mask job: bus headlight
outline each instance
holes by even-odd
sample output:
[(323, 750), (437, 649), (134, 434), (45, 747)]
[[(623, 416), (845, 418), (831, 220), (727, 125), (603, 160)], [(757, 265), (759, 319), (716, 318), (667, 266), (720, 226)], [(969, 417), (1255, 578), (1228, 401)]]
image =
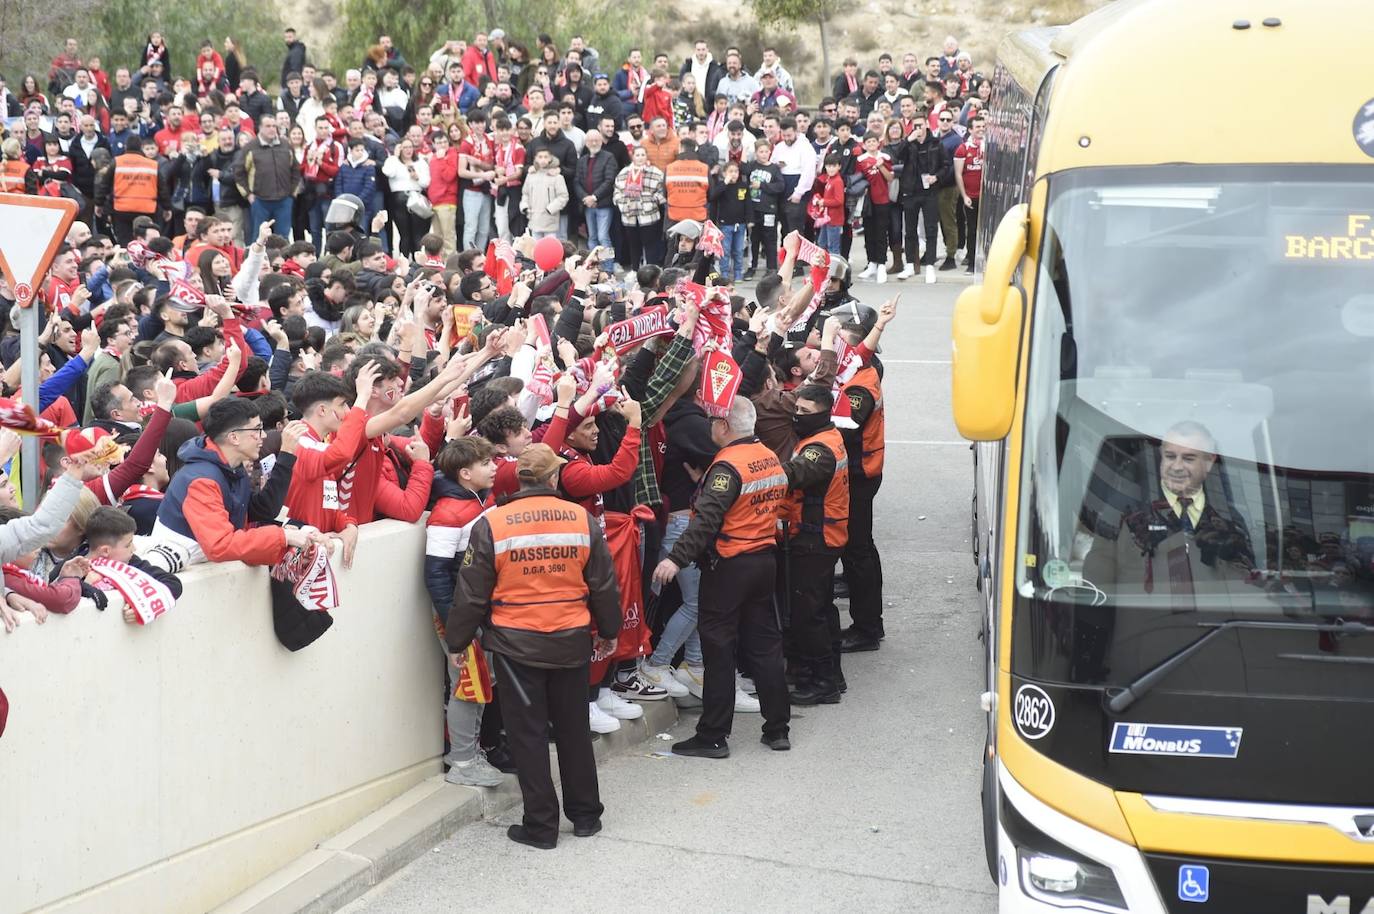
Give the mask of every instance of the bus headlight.
[(1057, 906), (1110, 912), (1125, 911), (1128, 907), (1117, 879), (1111, 868), (1063, 844), (1029, 822), (1009, 801), (1005, 793), (1001, 797), (1001, 820), (1003, 829), (1016, 847), (1019, 884), (1025, 894), (1039, 901)]
[(1078, 907), (1090, 907), (1100, 910), (1125, 910), (1125, 901), (1119, 886), (1110, 868), (1077, 855), (1072, 859), (1018, 846), (1017, 851), (1023, 890), (1033, 898), (1053, 904)]

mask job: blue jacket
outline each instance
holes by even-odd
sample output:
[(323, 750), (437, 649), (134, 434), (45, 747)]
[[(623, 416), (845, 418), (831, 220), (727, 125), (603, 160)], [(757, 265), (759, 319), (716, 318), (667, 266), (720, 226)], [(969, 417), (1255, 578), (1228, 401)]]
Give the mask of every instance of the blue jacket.
[(280, 560), (285, 544), (284, 536), (279, 527), (267, 526), (246, 529), (250, 520), (262, 523), (274, 521), (282, 506), (296, 457), (292, 454), (279, 452), (266, 488), (254, 494), (251, 480), (243, 466), (229, 468), (218, 449), (203, 436), (185, 441), (177, 452), (184, 465), (169, 482), (157, 515), (156, 525), (199, 545), (207, 559), (214, 562), (238, 560), (251, 564), (273, 564)]
[(354, 194), (366, 205), (370, 204), (375, 192), (377, 176), (377, 166), (368, 161), (356, 166), (345, 160), (340, 166), (334, 181), (334, 193), (336, 197), (343, 194)]

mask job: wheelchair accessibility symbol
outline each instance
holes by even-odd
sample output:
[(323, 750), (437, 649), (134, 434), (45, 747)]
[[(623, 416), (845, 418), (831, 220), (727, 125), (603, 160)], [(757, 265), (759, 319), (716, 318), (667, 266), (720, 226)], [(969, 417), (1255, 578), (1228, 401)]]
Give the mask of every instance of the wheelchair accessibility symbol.
[(1208, 901), (1210, 892), (1209, 885), (1209, 869), (1204, 866), (1187, 865), (1179, 867), (1178, 896), (1180, 900), (1188, 902), (1203, 903)]

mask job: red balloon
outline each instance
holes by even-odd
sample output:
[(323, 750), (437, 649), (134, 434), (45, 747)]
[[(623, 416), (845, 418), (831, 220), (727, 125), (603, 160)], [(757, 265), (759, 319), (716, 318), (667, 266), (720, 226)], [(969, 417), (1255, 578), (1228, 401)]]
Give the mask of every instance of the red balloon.
[(562, 264), (564, 257), (564, 249), (561, 241), (551, 235), (540, 239), (536, 243), (534, 249), (534, 259), (537, 266), (545, 272), (550, 272), (556, 269)]

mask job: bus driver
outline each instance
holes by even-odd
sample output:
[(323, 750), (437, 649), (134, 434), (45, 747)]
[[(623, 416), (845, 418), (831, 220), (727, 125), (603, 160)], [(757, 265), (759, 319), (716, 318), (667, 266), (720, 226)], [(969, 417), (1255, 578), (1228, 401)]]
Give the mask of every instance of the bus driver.
[(1197, 590), (1225, 591), (1224, 582), (1245, 580), (1255, 563), (1246, 528), (1221, 497), (1209, 498), (1206, 483), (1218, 459), (1215, 441), (1205, 426), (1193, 421), (1177, 422), (1166, 431), (1159, 450), (1161, 496), (1124, 516), (1113, 543), (1097, 539), (1083, 564), (1083, 578), (1108, 595), (1126, 591), (1167, 596), (1175, 603), (1189, 602)]

